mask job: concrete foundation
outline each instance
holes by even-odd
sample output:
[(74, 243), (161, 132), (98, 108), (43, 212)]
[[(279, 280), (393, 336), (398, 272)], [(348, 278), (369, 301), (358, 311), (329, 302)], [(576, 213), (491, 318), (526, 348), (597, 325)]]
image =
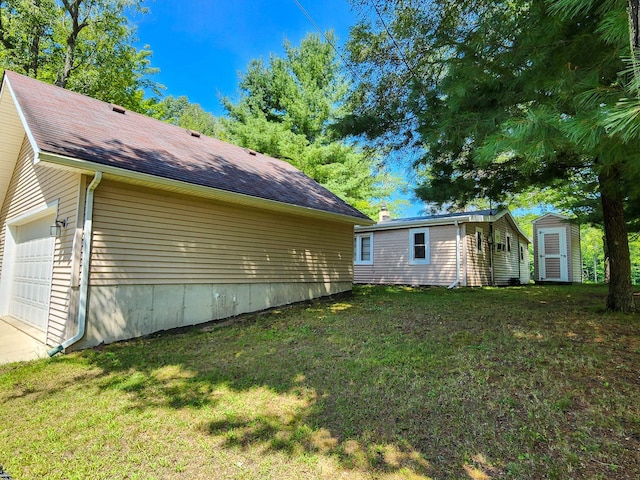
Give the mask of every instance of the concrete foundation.
[(240, 314), (264, 310), (270, 308), (352, 290), (351, 282), (335, 283), (275, 283), (253, 284), (200, 284), (91, 286), (89, 291), (87, 323), (85, 337), (68, 350), (75, 350), (95, 346), (99, 344), (134, 338), (164, 330), (232, 317)]

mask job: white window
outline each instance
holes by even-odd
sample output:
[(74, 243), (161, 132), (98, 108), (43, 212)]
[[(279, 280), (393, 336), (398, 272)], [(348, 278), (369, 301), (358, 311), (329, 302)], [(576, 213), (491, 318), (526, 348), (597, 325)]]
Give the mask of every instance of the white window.
[(373, 236), (372, 232), (367, 234), (356, 235), (355, 240), (355, 253), (354, 257), (355, 261), (355, 264), (373, 264)]
[(523, 261), (524, 261), (524, 248), (521, 244), (520, 249), (520, 260)]
[(478, 253), (483, 253), (483, 229), (479, 227), (476, 227), (475, 231), (476, 243), (476, 249)]
[(506, 237), (506, 247), (505, 247), (507, 252), (511, 252), (511, 245), (512, 239), (511, 235), (507, 234)]
[(500, 231), (495, 229), (494, 234), (494, 243), (496, 247), (496, 250), (500, 251), (503, 250), (502, 240)]
[(429, 228), (421, 228), (419, 229), (410, 229), (410, 263), (415, 264), (430, 264), (429, 232)]

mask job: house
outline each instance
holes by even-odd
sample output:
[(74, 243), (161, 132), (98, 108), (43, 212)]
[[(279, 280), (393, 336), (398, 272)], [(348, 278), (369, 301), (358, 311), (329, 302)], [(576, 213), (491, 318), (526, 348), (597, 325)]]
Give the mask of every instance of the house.
[(7, 71), (3, 77), (0, 95), (0, 317), (29, 325), (54, 351), (83, 348), (181, 326), (194, 324), (351, 290), (353, 272), (353, 225), (373, 223), (370, 219), (285, 162), (131, 112), (124, 109)]
[(383, 208), (378, 224), (370, 226), (359, 226), (355, 227), (354, 282), (364, 284), (393, 284), (455, 286), (511, 285), (529, 283), (529, 240), (519, 227), (508, 210), (489, 210), (389, 220), (388, 212)]
[(534, 253), (534, 282), (539, 283), (582, 283), (582, 263), (580, 239), (580, 229), (579, 225), (567, 217), (556, 213), (548, 213), (538, 218), (533, 221)]

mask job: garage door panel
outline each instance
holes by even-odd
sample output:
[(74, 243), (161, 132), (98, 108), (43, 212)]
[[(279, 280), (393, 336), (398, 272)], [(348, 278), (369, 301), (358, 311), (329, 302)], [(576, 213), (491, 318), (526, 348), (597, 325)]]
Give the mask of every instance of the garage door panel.
[(44, 330), (47, 324), (51, 289), (52, 275), (55, 244), (55, 238), (49, 236), (47, 226), (52, 223), (52, 219), (41, 219), (36, 222), (18, 227), (18, 241), (15, 248), (14, 264), (9, 313), (16, 318)]

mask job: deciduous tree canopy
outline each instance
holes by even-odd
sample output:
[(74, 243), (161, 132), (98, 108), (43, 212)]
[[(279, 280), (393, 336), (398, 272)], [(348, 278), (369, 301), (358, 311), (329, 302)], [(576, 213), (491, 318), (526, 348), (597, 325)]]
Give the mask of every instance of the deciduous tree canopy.
[(136, 111), (146, 111), (143, 89), (159, 87), (147, 77), (153, 71), (149, 65), (151, 52), (147, 50), (137, 50), (134, 46), (134, 30), (126, 15), (126, 11), (142, 11), (142, 0), (0, 0), (0, 68), (9, 69), (106, 101), (115, 103)]

